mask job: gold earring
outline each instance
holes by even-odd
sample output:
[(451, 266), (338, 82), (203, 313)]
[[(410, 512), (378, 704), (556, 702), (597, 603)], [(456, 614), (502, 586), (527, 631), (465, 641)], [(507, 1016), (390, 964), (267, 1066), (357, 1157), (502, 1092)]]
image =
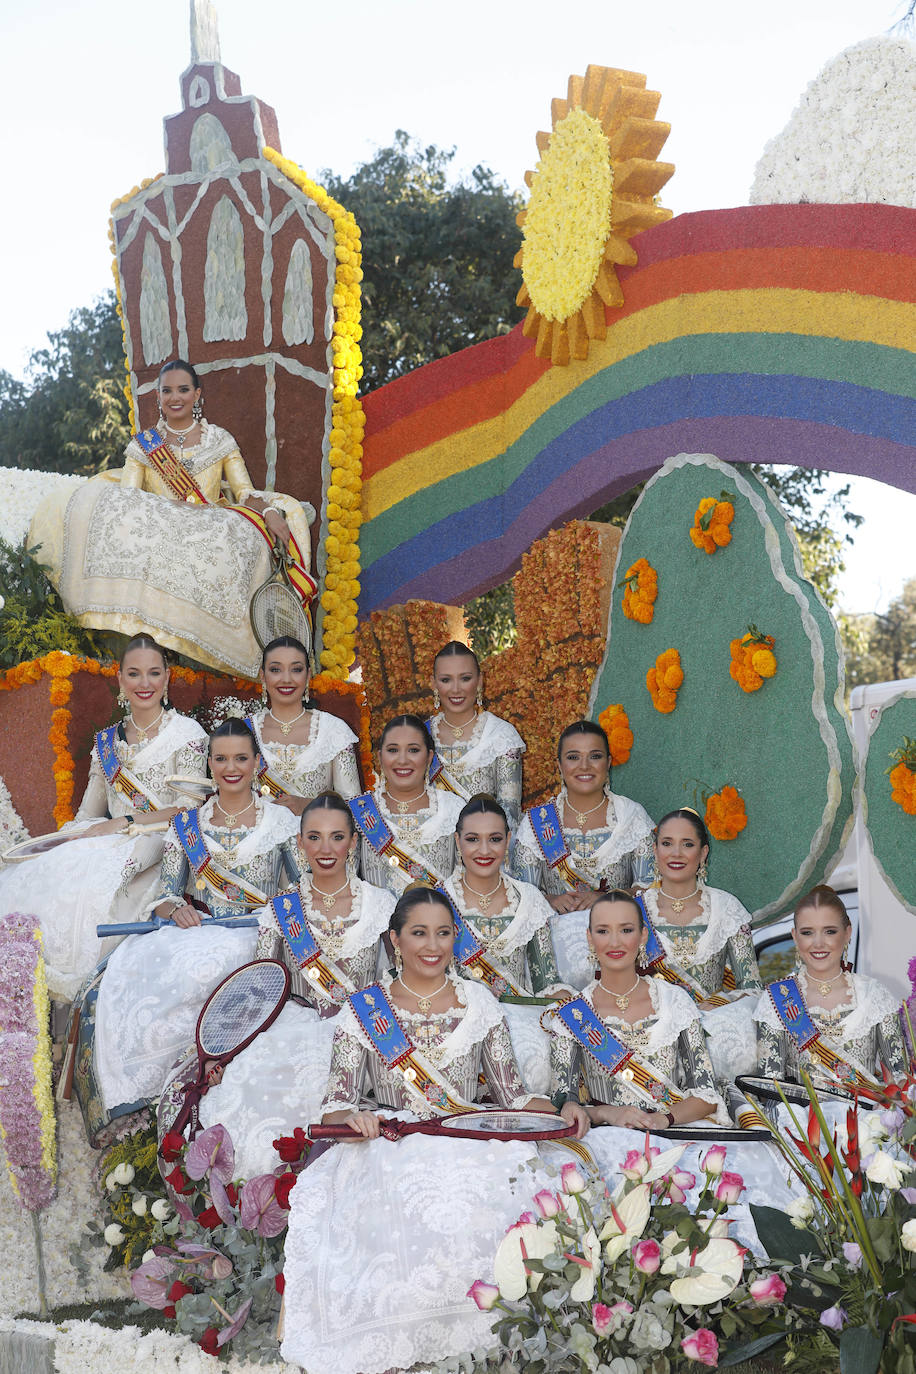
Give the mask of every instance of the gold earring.
[(651, 869), (652, 881), (652, 886), (657, 888), (661, 886), (661, 882), (660, 871), (658, 866), (657, 857), (653, 857), (652, 870)]
[(433, 692), (434, 711), (439, 712), (441, 705), (439, 692), (437, 687), (434, 687)]
[(122, 686), (118, 694), (117, 701), (118, 705), (123, 708), (128, 705), (128, 698)]
[(269, 703), (268, 692), (267, 694), (266, 684), (262, 684), (261, 695), (261, 703), (263, 707), (267, 707)]
[(355, 850), (350, 850), (347, 857), (345, 865), (345, 870), (349, 880), (355, 879), (357, 872), (357, 867), (355, 854)]
[(479, 710), (483, 708), (483, 682), (481, 677), (479, 680), (476, 698), (476, 704)]
[(403, 959), (399, 947), (396, 946), (394, 950), (394, 956), (396, 975), (399, 979), (401, 977), (403, 969)]
[(697, 877), (698, 883), (702, 884), (706, 884), (708, 877), (708, 869), (706, 860), (703, 860), (698, 868)]

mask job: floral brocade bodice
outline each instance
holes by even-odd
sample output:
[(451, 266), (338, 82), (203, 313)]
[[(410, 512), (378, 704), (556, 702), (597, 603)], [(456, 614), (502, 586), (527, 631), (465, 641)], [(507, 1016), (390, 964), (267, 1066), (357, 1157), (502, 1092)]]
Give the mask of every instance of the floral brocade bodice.
[[(176, 784), (169, 783), (168, 778), (206, 777), (207, 735), (194, 721), (170, 711), (156, 736), (146, 743), (128, 744), (121, 726), (114, 737), (114, 749), (119, 762), (137, 779), (147, 796), (157, 799), (162, 807), (181, 805), (193, 799)], [(108, 816), (114, 818), (130, 814), (142, 815), (130, 797), (107, 781), (94, 743), (92, 751), (88, 782), (72, 825), (76, 826)]]
[[(213, 821), (214, 804), (211, 800), (199, 809), (200, 830), (212, 860), (218, 868), (270, 898), (276, 894), (282, 885), (298, 881), (299, 874), (292, 858), (292, 849), (284, 843), (298, 830), (298, 819), (287, 810), (259, 800), (257, 804), (258, 818), (256, 825), (231, 831)], [(170, 828), (166, 836), (162, 860), (159, 902), (168, 897), (181, 901), (187, 898), (203, 903), (214, 916), (250, 915), (251, 907), (240, 897), (232, 900), (192, 875), (188, 859), (174, 829)]]
[[(373, 795), (381, 816), (392, 833), (395, 843), (419, 864), (431, 871), (438, 881), (444, 881), (451, 874), (455, 859), (455, 828), (458, 814), (463, 804), (459, 798), (434, 787), (428, 789), (430, 806), (412, 814), (402, 815), (390, 809), (380, 784), (375, 789)], [(417, 878), (404, 872), (385, 855), (379, 855), (363, 837), (360, 842), (360, 871), (363, 878), (374, 885), (386, 888), (398, 897)]]
[(481, 792), (493, 796), (505, 810), (510, 829), (517, 827), (521, 812), (522, 790), (522, 759), (525, 749), (524, 742), (509, 722), (484, 711), (479, 713), (468, 736), (448, 743), (444, 742), (440, 727), (443, 717), (440, 713), (431, 718), (429, 724), (438, 755), (451, 780), (460, 788), (464, 801)]
[(543, 989), (560, 981), (549, 923), (551, 910), (542, 893), (531, 885), (503, 875), (507, 904), (501, 912), (485, 912), (469, 898), (462, 877), (463, 870), (460, 866), (445, 885), (461, 914), (489, 957), (510, 976), (512, 983), (522, 992), (538, 994)]
[[(629, 887), (635, 884), (648, 884), (652, 873), (651, 820), (641, 807), (629, 799), (608, 794), (604, 824), (592, 830), (583, 830), (564, 824), (563, 834), (569, 853), (569, 863), (585, 884), (593, 888)], [(514, 844), (510, 868), (514, 876), (541, 887), (548, 896), (559, 896), (571, 891), (570, 886), (557, 869), (548, 866), (536, 840), (530, 817), (526, 814), (522, 819)], [(562, 820), (565, 810), (565, 791), (555, 800)]]
[(756, 959), (749, 914), (733, 894), (703, 886), (700, 892), (701, 913), (698, 919), (685, 926), (668, 919), (660, 908), (657, 889), (649, 888), (641, 894), (650, 919), (672, 964), (688, 973), (699, 985), (706, 997), (721, 993), (726, 967), (730, 969), (738, 989), (758, 990), (763, 986)]
[(347, 800), (359, 794), (360, 784), (355, 748), (358, 739), (345, 723), (333, 714), (312, 708), (309, 712), (309, 738), (306, 744), (287, 743), (264, 740), (263, 730), (267, 712), (265, 708), (251, 714), (256, 736), (270, 773), (289, 793), (302, 797), (313, 798), (330, 788)]
[[(483, 1018), (478, 1011), (482, 998), (495, 1002), (486, 990), (453, 978), (460, 1006), (438, 1013), (413, 1013), (397, 1009), (397, 1019), (418, 1052), (448, 1083), (452, 1091), (472, 1102), (477, 1098), (481, 1071), (485, 1076), (491, 1094), (502, 1107), (521, 1108), (530, 1100), (518, 1072), (507, 1026), (501, 1016), (493, 1014), (487, 1002), (482, 1003), (487, 1013)], [(345, 1028), (355, 1019), (347, 1008), (340, 1018), (346, 1022), (335, 1031), (331, 1068), (322, 1113), (357, 1110), (360, 1106), (411, 1112), (430, 1119), (438, 1114), (418, 1106), (417, 1098), (406, 1090), (401, 1070), (387, 1068), (377, 1053), (369, 1049), (363, 1038)], [(381, 981), (387, 991), (391, 980), (386, 976)], [(456, 1053), (455, 1042), (461, 1041)]]

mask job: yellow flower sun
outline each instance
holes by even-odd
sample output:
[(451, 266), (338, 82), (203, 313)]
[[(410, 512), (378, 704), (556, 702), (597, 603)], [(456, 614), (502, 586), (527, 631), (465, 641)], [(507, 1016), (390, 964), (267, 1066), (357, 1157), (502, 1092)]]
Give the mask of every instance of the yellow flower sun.
[(637, 257), (628, 240), (638, 232), (671, 217), (672, 212), (658, 205), (655, 198), (673, 173), (674, 165), (656, 161), (671, 127), (654, 119), (661, 95), (645, 90), (646, 78), (640, 74), (590, 65), (584, 77), (570, 76), (567, 99), (552, 101), (552, 132), (536, 135), (541, 158), (535, 171), (525, 174), (531, 193), (527, 209), (518, 216), (524, 239), (514, 264), (522, 269), (523, 283), (516, 301), (528, 309), (522, 332), (536, 339), (535, 353), (560, 365), (587, 357), (590, 339), (606, 336), (604, 306), (620, 306), (624, 300), (616, 274), (616, 264), (634, 265)]

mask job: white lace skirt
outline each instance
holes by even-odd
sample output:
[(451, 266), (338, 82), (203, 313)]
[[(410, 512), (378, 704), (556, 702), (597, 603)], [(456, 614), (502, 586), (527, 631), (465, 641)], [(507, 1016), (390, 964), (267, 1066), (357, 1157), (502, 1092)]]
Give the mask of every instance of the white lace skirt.
[(550, 929), (556, 956), (560, 981), (582, 991), (594, 981), (594, 966), (591, 961), (586, 937), (590, 912), (586, 910), (577, 910), (567, 913), (554, 913), (550, 918)]
[(313, 1373), (372, 1374), (440, 1360), (493, 1344), (491, 1333), (494, 1315), (480, 1312), (466, 1293), (476, 1278), (492, 1281), (493, 1258), (500, 1239), (548, 1180), (534, 1171), (541, 1165), (536, 1146), (523, 1142), (470, 1141), (415, 1135), (399, 1140), (337, 1145), (302, 1173), (291, 1195), (292, 1206), (285, 1248), (285, 1336), (280, 1350), (284, 1359)]
[(7, 865), (0, 872), (0, 911), (17, 911), (38, 916), (41, 925), (46, 973), (51, 996), (70, 1001), (101, 958), (119, 942), (114, 937), (101, 942), (96, 934), (96, 925), (142, 918), (158, 878), (162, 846), (161, 837), (144, 836), (137, 839), (116, 834), (74, 839), (20, 864)]
[(521, 1079), (529, 1093), (547, 1097), (551, 1096), (550, 1038), (539, 1023), (543, 1008), (509, 1004), (502, 1005)]
[(220, 1123), (226, 1127), (234, 1143), (237, 1179), (246, 1179), (275, 1170), (281, 1162), (271, 1143), (281, 1135), (291, 1135), (295, 1127), (318, 1122), (329, 1072), (336, 1017), (320, 1018), (314, 1010), (289, 1001), (271, 1027), (261, 1033), (225, 1070), (221, 1082), (208, 1090), (199, 1103), (202, 1128)]
[(118, 1106), (158, 1097), (170, 1068), (194, 1041), (198, 1015), (207, 996), (231, 971), (254, 958), (258, 932), (255, 928), (235, 929), (213, 926), (184, 929), (169, 925), (151, 934), (129, 936), (115, 949), (103, 976), (96, 1005), (94, 1067), (105, 1107), (109, 1112)]

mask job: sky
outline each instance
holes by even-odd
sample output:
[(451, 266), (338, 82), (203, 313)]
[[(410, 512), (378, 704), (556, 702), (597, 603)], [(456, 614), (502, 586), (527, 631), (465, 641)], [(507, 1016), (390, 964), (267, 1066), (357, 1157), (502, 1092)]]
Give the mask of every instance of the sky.
[[(592, 62), (642, 72), (662, 97), (658, 116), (673, 126), (662, 156), (678, 168), (662, 199), (676, 213), (746, 204), (757, 160), (768, 140), (781, 132), (809, 81), (843, 48), (888, 30), (905, 10), (902, 0), (770, 0), (764, 7), (733, 0), (565, 0), (553, 7), (540, 0), (465, 0), (455, 8), (420, 0), (352, 0), (346, 5), (285, 0), (216, 0), (223, 62), (242, 77), (242, 88), (276, 108), (284, 152), (313, 175), (328, 167), (345, 177), (401, 128), (424, 142), (455, 149), (456, 173), (484, 162), (513, 189), (536, 161), (535, 133), (550, 126), (550, 99), (565, 95), (567, 78)], [(9, 182), (0, 223), (0, 260), (4, 264), (3, 308), (0, 312), (0, 369), (23, 376), (29, 352), (111, 284), (107, 224), (110, 202), (162, 168), (162, 118), (180, 108), (178, 77), (189, 61), (188, 0), (160, 0), (154, 5), (93, 0), (0, 0), (0, 90), (5, 108), (0, 139)], [(843, 585), (844, 608), (862, 612), (880, 608), (916, 570), (908, 558), (916, 516), (916, 500), (862, 479), (855, 481), (851, 506), (866, 515)]]

